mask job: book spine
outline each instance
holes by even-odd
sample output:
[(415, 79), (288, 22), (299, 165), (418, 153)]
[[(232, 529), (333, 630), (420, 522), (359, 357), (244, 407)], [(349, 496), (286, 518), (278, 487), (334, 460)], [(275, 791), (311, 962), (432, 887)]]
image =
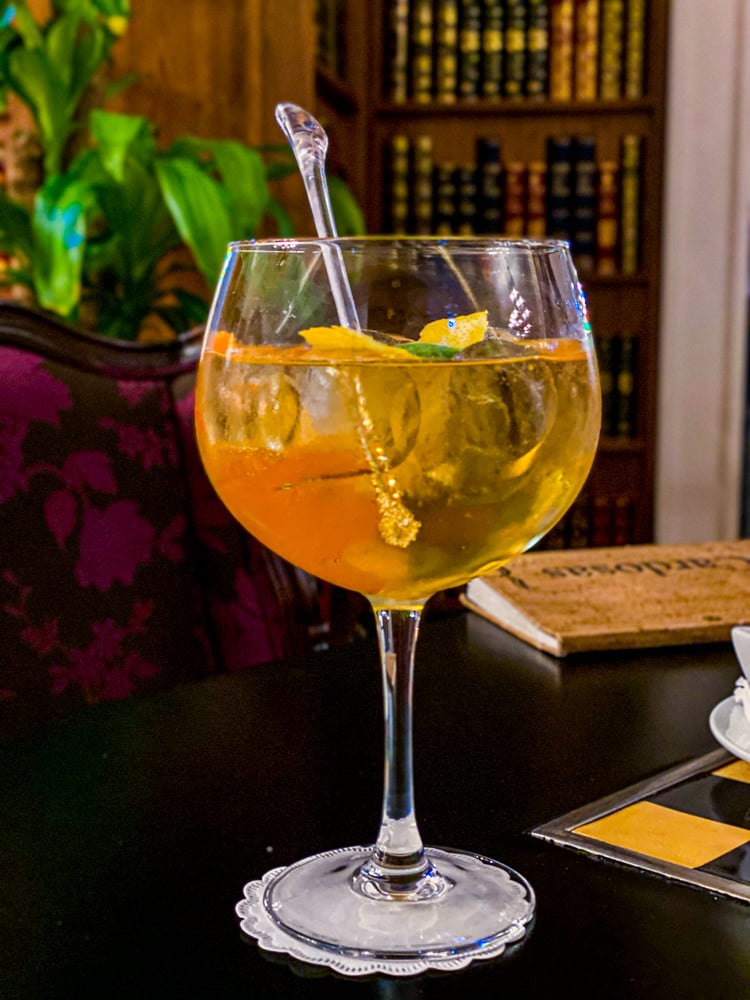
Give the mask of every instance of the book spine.
[(528, 165), (527, 176), (527, 196), (526, 235), (531, 238), (544, 238), (547, 233), (546, 209), (547, 205), (547, 165), (542, 161), (533, 161)]
[(611, 276), (617, 273), (618, 225), (619, 210), (618, 195), (619, 168), (616, 161), (606, 160), (599, 165), (597, 220), (597, 273), (602, 276)]
[(391, 234), (404, 234), (408, 231), (410, 201), (409, 178), (410, 143), (407, 137), (399, 134), (392, 137), (387, 153), (388, 161), (386, 167), (389, 197), (388, 206), (388, 221)]
[(492, 98), (501, 96), (503, 92), (504, 17), (504, 9), (503, 0), (484, 0), (482, 11), (481, 77), (481, 92), (483, 97)]
[(506, 0), (505, 19), (504, 54), (504, 85), (503, 92), (506, 97), (523, 97), (525, 83), (526, 61), (526, 41), (527, 11), (526, 0)]
[(592, 530), (591, 521), (591, 502), (588, 494), (582, 494), (569, 511), (567, 530), (567, 544), (569, 548), (586, 548), (590, 546)]
[(504, 174), (504, 228), (507, 236), (518, 238), (523, 236), (526, 224), (526, 165), (519, 161), (512, 161), (506, 164)]
[(404, 103), (408, 99), (409, 90), (409, 0), (390, 0), (387, 10), (386, 33), (386, 61), (385, 74), (387, 99), (395, 103)]
[(456, 171), (455, 164), (444, 163), (435, 166), (433, 181), (435, 232), (439, 235), (450, 235), (455, 233), (457, 209)]
[(619, 495), (614, 499), (613, 512), (612, 545), (620, 546), (634, 543), (634, 526), (635, 504), (633, 497), (625, 495)]
[(602, 0), (601, 13), (601, 23), (599, 97), (604, 100), (616, 100), (622, 96), (623, 88), (624, 44), (624, 0)]
[(623, 335), (620, 339), (616, 389), (617, 401), (617, 423), (616, 428), (617, 436), (623, 438), (630, 438), (636, 435), (636, 396), (637, 374), (637, 357), (638, 339), (633, 335)]
[(456, 169), (456, 189), (457, 207), (456, 230), (459, 235), (473, 235), (476, 230), (477, 202), (477, 189), (476, 170), (474, 166), (464, 165)]
[(554, 101), (570, 101), (573, 95), (575, 25), (574, 8), (574, 0), (550, 0), (549, 97)]
[(599, 45), (599, 0), (575, 0), (575, 66), (574, 97), (579, 100), (594, 100), (597, 96)]
[(503, 227), (503, 191), (501, 151), (499, 142), (493, 139), (481, 138), (477, 141), (477, 230), (486, 234), (501, 234)]
[(595, 152), (596, 145), (594, 137), (582, 137), (574, 140), (573, 153), (572, 199), (571, 211), (572, 221), (571, 243), (577, 266), (582, 271), (594, 271), (596, 251), (596, 225), (597, 191), (596, 187), (597, 171)]
[(410, 96), (416, 103), (428, 103), (432, 98), (433, 68), (433, 13), (432, 0), (411, 0), (409, 68), (411, 76), (410, 87)]
[(528, 4), (527, 12), (526, 67), (526, 95), (533, 98), (542, 98), (547, 95), (549, 87), (549, 5), (548, 0), (527, 0)]
[(432, 137), (428, 135), (420, 135), (414, 140), (412, 152), (412, 179), (411, 188), (413, 231), (419, 235), (426, 235), (431, 233), (433, 229), (433, 150)]
[(640, 205), (642, 142), (641, 136), (633, 134), (623, 136), (622, 143), (621, 189), (620, 221), (621, 259), (620, 271), (624, 275), (632, 275), (637, 273), (639, 265), (640, 247)]
[(626, 21), (625, 67), (624, 76), (624, 95), (630, 99), (640, 99), (644, 93), (644, 75), (646, 32), (646, 0), (629, 0)]
[(552, 136), (547, 141), (548, 190), (547, 203), (547, 235), (553, 238), (567, 240), (571, 237), (572, 225), (571, 212), (573, 139), (568, 136)]
[(596, 339), (596, 348), (599, 371), (602, 412), (601, 430), (604, 436), (616, 436), (617, 420), (617, 403), (616, 384), (619, 349), (619, 340), (617, 336), (610, 334), (604, 334)]
[(435, 50), (435, 71), (434, 90), (437, 100), (443, 103), (454, 103), (458, 93), (458, 0), (437, 0), (435, 12), (436, 45)]
[(470, 99), (478, 97), (481, 91), (482, 8), (479, 0), (460, 0), (459, 19), (459, 94), (462, 99)]
[(613, 526), (613, 513), (611, 500), (608, 496), (598, 495), (593, 498), (591, 509), (591, 547), (606, 547), (612, 544)]
[(541, 541), (538, 546), (539, 549), (551, 551), (558, 551), (564, 549), (566, 544), (566, 523), (564, 518), (563, 521), (557, 523), (545, 537)]

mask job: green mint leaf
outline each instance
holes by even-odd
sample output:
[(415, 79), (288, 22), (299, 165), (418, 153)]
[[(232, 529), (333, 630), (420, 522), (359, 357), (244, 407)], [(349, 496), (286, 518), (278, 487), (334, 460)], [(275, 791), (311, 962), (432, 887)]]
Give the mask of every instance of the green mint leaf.
[(451, 346), (438, 344), (415, 342), (405, 344), (401, 343), (394, 345), (412, 355), (422, 358), (451, 358), (457, 354), (459, 349)]

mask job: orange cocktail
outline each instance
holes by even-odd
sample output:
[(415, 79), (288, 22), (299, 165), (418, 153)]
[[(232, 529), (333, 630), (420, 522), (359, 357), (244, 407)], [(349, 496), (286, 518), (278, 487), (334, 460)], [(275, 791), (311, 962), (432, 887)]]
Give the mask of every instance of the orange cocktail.
[[(501, 564), (547, 531), (569, 505), (589, 472), (599, 432), (599, 400), (589, 357), (576, 339), (525, 340), (483, 330), (481, 340), (460, 353), (435, 347), (414, 352), (356, 335), (343, 339), (335, 331), (313, 331), (309, 343), (291, 347), (240, 346), (230, 334), (217, 334), (202, 361), (197, 396), (198, 436), (203, 461), (216, 490), (239, 521), (270, 548), (306, 570), (333, 583), (397, 605), (420, 600)], [(492, 357), (482, 346), (492, 339)]]

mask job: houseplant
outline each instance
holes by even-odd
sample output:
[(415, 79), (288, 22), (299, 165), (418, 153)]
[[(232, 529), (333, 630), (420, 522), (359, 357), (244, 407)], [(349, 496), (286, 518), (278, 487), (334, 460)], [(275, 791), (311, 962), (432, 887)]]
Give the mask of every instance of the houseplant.
[[(292, 221), (272, 193), (274, 182), (297, 169), (286, 145), (253, 148), (236, 141), (182, 137), (163, 150), (158, 145), (154, 126), (144, 117), (107, 111), (106, 102), (127, 80), (106, 87), (101, 84), (113, 44), (128, 26), (129, 0), (53, 0), (49, 20), (39, 24), (23, 0), (0, 0), (0, 87), (28, 108), (39, 145), (38, 184), (28, 200), (10, 190), (0, 194), (0, 249), (9, 261), (4, 282), (23, 288), (35, 305), (111, 338), (138, 339), (147, 320), (157, 318), (163, 330), (180, 331), (200, 323), (206, 316), (208, 291), (215, 284), (229, 239), (248, 238), (270, 228), (282, 235), (291, 235)], [(342, 233), (363, 232), (362, 216), (345, 183), (331, 177), (333, 207)], [(185, 285), (186, 267), (199, 278)]]

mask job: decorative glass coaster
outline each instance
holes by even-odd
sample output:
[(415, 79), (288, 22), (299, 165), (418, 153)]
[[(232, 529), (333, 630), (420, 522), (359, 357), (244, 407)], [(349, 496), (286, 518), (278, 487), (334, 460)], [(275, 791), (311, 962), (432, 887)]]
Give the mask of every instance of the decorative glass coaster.
[[(436, 932), (440, 902), (428, 899), (405, 903), (381, 899), (368, 899), (352, 890), (343, 907), (339, 884), (330, 885), (330, 907), (326, 901), (325, 876), (347, 880), (372, 853), (372, 847), (356, 847), (324, 852), (290, 866), (273, 869), (244, 887), (244, 898), (235, 906), (244, 932), (257, 940), (261, 949), (286, 955), (303, 962), (326, 967), (344, 976), (364, 976), (378, 973), (396, 976), (412, 976), (429, 970), (458, 971), (474, 961), (498, 958), (509, 945), (520, 942), (528, 931), (534, 912), (534, 893), (529, 884), (509, 868), (479, 856), (428, 847), (428, 856), (449, 879), (458, 870), (484, 869), (483, 894), (472, 898), (458, 883), (451, 892), (459, 893), (454, 902), (464, 907), (466, 937), (445, 939)], [(286, 875), (307, 868), (320, 872), (319, 887), (310, 897), (309, 914), (298, 894), (294, 900), (295, 918), (300, 927), (291, 930), (283, 921), (283, 893), (278, 890)], [(328, 924), (333, 918), (336, 939), (345, 940), (353, 934), (351, 947), (313, 937), (317, 910), (321, 906), (328, 912)], [(393, 917), (399, 917), (397, 925), (404, 929), (404, 916), (408, 912), (405, 936), (425, 942), (423, 947), (407, 950), (393, 937)], [(472, 926), (475, 921), (485, 923), (488, 906), (492, 908), (496, 927), (507, 926), (505, 931), (481, 937)]]
[(564, 846), (750, 903), (750, 762), (735, 759), (724, 750), (717, 750), (563, 816), (532, 831), (533, 836)]

